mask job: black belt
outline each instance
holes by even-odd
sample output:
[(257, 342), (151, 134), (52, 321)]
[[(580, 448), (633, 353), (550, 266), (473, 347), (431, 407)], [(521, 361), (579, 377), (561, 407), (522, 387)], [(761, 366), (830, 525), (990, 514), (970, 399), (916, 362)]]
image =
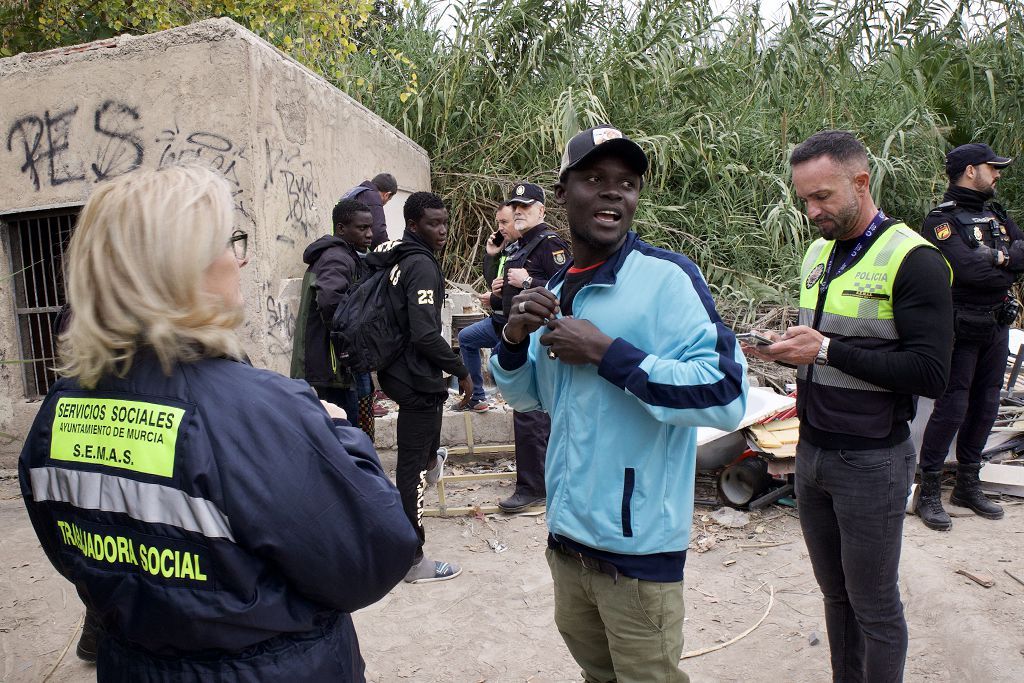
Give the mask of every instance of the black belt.
[(613, 578), (616, 582), (620, 574), (616, 566), (609, 562), (583, 554), (568, 546), (558, 541), (553, 541), (549, 540), (549, 547), (580, 562), (582, 566), (588, 569), (605, 574)]

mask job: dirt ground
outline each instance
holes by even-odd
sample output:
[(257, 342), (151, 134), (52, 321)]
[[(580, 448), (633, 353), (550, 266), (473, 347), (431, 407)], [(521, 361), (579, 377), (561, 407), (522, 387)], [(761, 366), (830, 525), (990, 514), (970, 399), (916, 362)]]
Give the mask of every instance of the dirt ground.
[[(543, 554), (546, 535), (544, 516), (485, 516), (426, 520), (429, 553), (464, 565), (464, 575), (452, 581), (418, 586), (400, 584), (384, 599), (354, 616), (370, 681), (471, 683), (579, 681), (578, 671), (553, 624), (552, 585)], [(772, 589), (775, 601), (763, 622), (747, 636), (717, 651), (684, 660), (683, 666), (695, 682), (778, 681), (801, 683), (830, 679), (821, 601), (792, 508), (776, 506), (752, 515), (743, 528), (727, 528), (712, 521), (713, 507), (697, 509), (686, 573), (686, 652), (722, 645), (757, 623), (767, 609)], [(900, 584), (911, 630), (906, 681), (989, 683), (1024, 680), (1024, 587), (1005, 573), (1005, 568), (1024, 579), (1024, 504), (1008, 499), (1006, 518), (995, 523), (972, 516), (956, 517), (952, 532), (943, 534), (925, 529), (916, 517), (906, 518)], [(95, 679), (95, 670), (76, 659), (73, 649), (83, 610), (73, 588), (52, 569), (39, 548), (21, 502), (13, 471), (0, 472), (0, 681), (86, 681)], [(449, 505), (491, 503), (508, 493), (508, 481), (483, 483), (450, 495)], [(955, 573), (960, 568), (987, 572), (996, 585), (987, 589)]]

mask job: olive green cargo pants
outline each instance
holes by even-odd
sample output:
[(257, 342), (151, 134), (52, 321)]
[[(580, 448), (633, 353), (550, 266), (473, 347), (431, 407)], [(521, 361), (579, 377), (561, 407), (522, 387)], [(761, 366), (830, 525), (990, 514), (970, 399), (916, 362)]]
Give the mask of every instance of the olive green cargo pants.
[(607, 574), (584, 567), (578, 560), (549, 548), (546, 555), (554, 583), (555, 623), (572, 656), (582, 668), (584, 680), (591, 683), (689, 683), (689, 677), (678, 667), (683, 645), (684, 597), (683, 582), (663, 583), (644, 581), (620, 575), (617, 580)]

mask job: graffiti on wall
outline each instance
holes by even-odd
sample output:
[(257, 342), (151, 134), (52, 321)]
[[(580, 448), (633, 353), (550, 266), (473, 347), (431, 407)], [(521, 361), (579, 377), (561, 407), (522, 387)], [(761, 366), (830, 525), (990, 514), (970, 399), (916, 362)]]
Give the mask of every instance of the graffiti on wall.
[(161, 168), (171, 165), (185, 163), (201, 163), (221, 173), (230, 185), (235, 210), (255, 226), (255, 220), (239, 176), (240, 166), (248, 162), (245, 146), (240, 146), (227, 136), (219, 133), (200, 130), (182, 132), (179, 126), (162, 130), (155, 140), (160, 153), (157, 167)]
[[(251, 148), (214, 127), (181, 125), (147, 115), (142, 106), (118, 97), (87, 103), (62, 104), (0, 121), (0, 167), (22, 177), (26, 187), (38, 192), (68, 184), (92, 184), (115, 178), (141, 166), (159, 168), (178, 163), (200, 163), (221, 172), (231, 188), (236, 216), (256, 228), (253, 181), (253, 163), (264, 162), (263, 197), (269, 235), (278, 234), (275, 241), (294, 250), (297, 243), (324, 230), (318, 208), (320, 186), (312, 161), (304, 158), (300, 146), (278, 142), (275, 134), (265, 136)], [(272, 356), (290, 356), (296, 317), (296, 303), (272, 295), (270, 282), (262, 282), (261, 311), (267, 335), (267, 353)]]
[(143, 161), (145, 150), (140, 134), (141, 130), (140, 115), (136, 108), (124, 102), (110, 99), (103, 102), (90, 112), (92, 139), (85, 154), (72, 143), (71, 128), (81, 109), (78, 105), (54, 111), (46, 110), (40, 114), (32, 114), (18, 118), (8, 127), (6, 138), (6, 150), (15, 155), (20, 166), (19, 170), (28, 177), (35, 190), (39, 191), (43, 185), (56, 186), (72, 182), (101, 181), (137, 168)]
[(303, 160), (298, 147), (287, 149), (273, 144), (270, 140), (265, 138), (264, 145), (266, 175), (263, 188), (269, 192), (272, 187), (279, 188), (285, 193), (287, 208), (286, 221), (302, 230), (304, 236), (317, 233), (321, 228), (317, 214), (316, 201), (319, 195), (318, 186), (310, 161)]

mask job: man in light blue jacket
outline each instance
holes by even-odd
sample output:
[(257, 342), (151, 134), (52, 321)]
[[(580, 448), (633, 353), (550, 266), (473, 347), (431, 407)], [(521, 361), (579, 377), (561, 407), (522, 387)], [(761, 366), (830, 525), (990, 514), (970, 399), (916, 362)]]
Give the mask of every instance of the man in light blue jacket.
[(588, 682), (689, 681), (677, 666), (683, 645), (683, 574), (692, 518), (697, 425), (734, 430), (744, 413), (747, 389), (745, 360), (732, 333), (720, 320), (699, 269), (684, 256), (645, 244), (630, 230), (648, 160), (641, 148), (613, 127), (605, 125), (583, 131), (569, 140), (554, 198), (567, 212), (574, 259), (542, 288), (531, 288), (514, 297), (492, 370), (503, 395), (516, 410), (546, 410), (552, 419), (546, 471), (549, 537), (547, 555), (555, 586), (555, 623)]

